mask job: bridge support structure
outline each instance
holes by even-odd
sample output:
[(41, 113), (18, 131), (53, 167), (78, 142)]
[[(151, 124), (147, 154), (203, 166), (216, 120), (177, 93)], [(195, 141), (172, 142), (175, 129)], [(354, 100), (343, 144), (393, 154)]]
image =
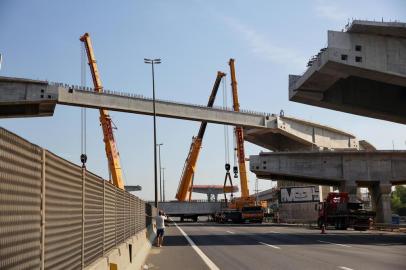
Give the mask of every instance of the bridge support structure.
[(357, 196), (357, 187), (369, 187), (373, 198), (373, 206), (377, 213), (376, 222), (381, 223), (391, 223), (391, 217), (390, 194), (392, 185), (406, 184), (406, 151), (322, 151), (318, 152), (295, 152), (261, 153), (260, 155), (250, 156), (250, 170), (257, 175), (258, 178), (277, 180), (284, 180), (333, 186), (338, 186), (341, 191), (349, 192), (351, 200), (355, 200)]

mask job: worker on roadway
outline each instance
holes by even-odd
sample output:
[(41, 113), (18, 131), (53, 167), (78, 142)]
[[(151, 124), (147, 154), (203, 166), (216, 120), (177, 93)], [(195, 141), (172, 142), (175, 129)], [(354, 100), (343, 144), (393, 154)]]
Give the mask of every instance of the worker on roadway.
[(156, 219), (157, 235), (157, 239), (156, 246), (158, 247), (162, 247), (163, 239), (165, 228), (165, 221), (167, 218), (166, 214), (165, 216), (163, 212), (164, 211), (159, 211), (159, 212), (158, 216), (154, 219)]

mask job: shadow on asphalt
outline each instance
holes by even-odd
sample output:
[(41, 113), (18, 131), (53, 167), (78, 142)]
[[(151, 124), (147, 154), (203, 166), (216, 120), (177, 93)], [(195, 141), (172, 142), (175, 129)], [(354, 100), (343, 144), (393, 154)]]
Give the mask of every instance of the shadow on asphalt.
[[(227, 234), (205, 235), (201, 234), (197, 235), (188, 235), (197, 245), (201, 246), (248, 245), (257, 245), (261, 242), (276, 245), (329, 245), (329, 243), (323, 243), (318, 241), (332, 242), (331, 243), (351, 245), (372, 245), (383, 246), (406, 245), (406, 235), (374, 235), (356, 234), (330, 235), (290, 233), (288, 234), (281, 233), (277, 234), (269, 233), (254, 233), (250, 234)], [(185, 237), (178, 235), (177, 236), (167, 235), (164, 239), (164, 246), (184, 246), (189, 245)]]
[[(265, 223), (243, 223), (239, 224), (231, 223), (225, 223), (205, 222), (179, 222), (175, 221), (179, 226), (186, 227), (210, 226), (215, 227), (266, 227), (299, 227), (296, 225), (283, 224)], [(169, 223), (169, 227), (170, 225), (174, 223)], [(310, 226), (304, 226), (307, 228)]]

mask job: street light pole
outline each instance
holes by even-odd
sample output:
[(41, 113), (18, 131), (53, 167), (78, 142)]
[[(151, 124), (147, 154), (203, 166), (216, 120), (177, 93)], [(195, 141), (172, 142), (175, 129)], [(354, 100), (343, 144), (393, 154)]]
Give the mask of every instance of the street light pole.
[(162, 203), (163, 199), (163, 194), (162, 181), (161, 172), (162, 168), (161, 163), (161, 146), (164, 144), (162, 143), (158, 144), (157, 143), (158, 148), (159, 170), (159, 181), (160, 193), (159, 191), (160, 195), (160, 200)]
[(157, 173), (157, 159), (156, 154), (157, 156), (156, 145), (156, 120), (155, 99), (155, 92), (154, 71), (154, 64), (159, 64), (161, 63), (161, 59), (148, 59), (144, 58), (144, 63), (149, 64), (151, 64), (152, 68), (152, 72), (153, 96), (153, 126), (154, 146), (154, 198), (155, 196), (154, 205), (157, 209), (158, 207), (158, 192)]
[(165, 169), (163, 166), (162, 171), (162, 176), (163, 190), (163, 202), (165, 202), (165, 176), (164, 171), (165, 173)]

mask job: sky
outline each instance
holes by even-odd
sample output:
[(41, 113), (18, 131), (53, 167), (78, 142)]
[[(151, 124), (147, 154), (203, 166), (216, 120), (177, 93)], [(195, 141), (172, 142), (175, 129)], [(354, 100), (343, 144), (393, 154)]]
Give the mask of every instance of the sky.
[[(380, 149), (406, 149), (406, 126), (398, 124), (295, 103), (288, 100), (288, 74), (303, 74), (308, 59), (327, 44), (327, 30), (339, 31), (352, 19), (406, 21), (406, 1), (397, 0), (377, 1), (330, 1), (322, 0), (300, 1), (231, 1), (221, 0), (167, 1), (163, 0), (147, 1), (123, 0), (119, 1), (73, 0), (68, 1), (48, 0), (0, 0), (0, 53), (4, 56), (0, 75), (53, 81), (79, 85), (81, 81), (81, 43), (78, 38), (85, 32), (90, 32), (104, 88), (152, 96), (151, 68), (143, 63), (143, 58), (161, 58), (163, 63), (156, 67), (156, 98), (200, 104), (206, 104), (218, 70), (229, 73), (228, 58), (235, 58), (241, 108), (270, 113), (279, 113), (281, 109), (288, 115), (332, 126), (354, 134), (360, 139), (365, 139)], [(115, 133), (126, 185), (142, 185), (143, 190), (135, 194), (148, 201), (154, 199), (153, 170), (153, 132), (152, 117), (114, 112), (110, 112), (117, 129)], [(81, 108), (58, 105), (53, 117), (16, 119), (0, 119), (0, 126), (12, 131), (34, 143), (77, 164), (81, 153)], [(157, 118), (157, 142), (164, 144), (161, 149), (162, 165), (165, 169), (166, 199), (174, 199), (181, 173), (193, 137), (197, 134), (200, 123), (166, 118)], [(224, 180), (225, 147), (223, 125), (208, 124), (195, 177), (195, 184), (222, 184)], [(108, 179), (107, 163), (97, 110), (87, 109), (87, 169)], [(246, 142), (246, 155), (254, 155), (266, 150)], [(259, 191), (270, 188), (274, 183), (267, 180), (258, 180)], [(254, 191), (255, 175), (249, 174), (250, 190)], [(223, 105), (223, 96), (219, 95), (215, 104)], [(88, 70), (86, 86), (92, 86)], [(231, 91), (228, 79), (226, 91)], [(196, 199), (205, 197), (194, 195)]]

